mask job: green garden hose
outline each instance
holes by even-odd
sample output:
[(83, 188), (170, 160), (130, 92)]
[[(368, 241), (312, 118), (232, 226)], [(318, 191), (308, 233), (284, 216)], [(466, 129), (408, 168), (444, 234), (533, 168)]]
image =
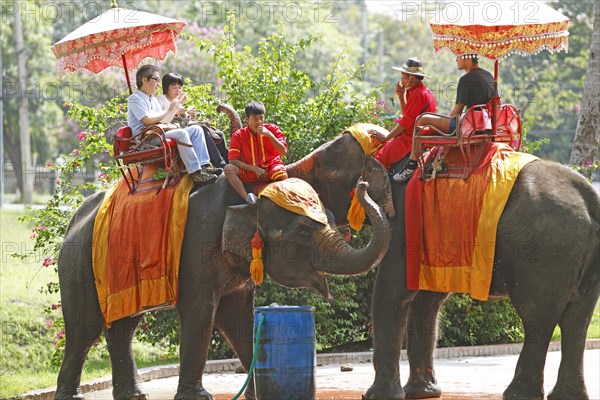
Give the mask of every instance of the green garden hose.
[(239, 392), (230, 400), (237, 400), (244, 391), (249, 383), (252, 377), (256, 361), (256, 356), (258, 349), (259, 341), (265, 317), (265, 313), (261, 313), (259, 321), (255, 335), (254, 334), (255, 341), (253, 349), (253, 355), (251, 363), (246, 380)]

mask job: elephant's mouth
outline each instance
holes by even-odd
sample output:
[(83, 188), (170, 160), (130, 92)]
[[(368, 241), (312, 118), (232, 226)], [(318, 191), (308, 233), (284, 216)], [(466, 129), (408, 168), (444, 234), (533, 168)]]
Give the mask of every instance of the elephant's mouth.
[(326, 277), (326, 273), (320, 272), (315, 270), (315, 274), (317, 278), (309, 288), (321, 294), (326, 300), (330, 300), (331, 298)]
[(269, 274), (272, 280), (278, 284), (290, 288), (305, 288), (321, 294), (326, 300), (332, 299), (331, 298), (326, 277), (327, 274), (319, 271), (311, 264), (311, 269), (307, 272), (299, 273), (302, 275), (302, 279), (298, 279), (298, 275), (287, 277), (278, 276), (277, 274)]

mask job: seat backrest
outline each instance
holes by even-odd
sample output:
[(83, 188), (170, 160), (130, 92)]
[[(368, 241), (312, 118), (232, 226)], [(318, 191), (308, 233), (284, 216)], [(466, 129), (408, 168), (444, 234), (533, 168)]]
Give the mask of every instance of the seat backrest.
[(125, 126), (120, 128), (119, 128), (115, 135), (114, 142), (115, 146), (119, 151), (124, 153), (128, 151), (132, 145), (131, 139), (132, 137), (132, 132), (131, 127)]
[(460, 130), (463, 137), (467, 137), (475, 133), (483, 133), (492, 129), (492, 123), (490, 114), (486, 105), (480, 106), (473, 106), (468, 109), (461, 118)]
[(498, 131), (503, 133), (516, 134), (520, 134), (521, 128), (520, 116), (516, 108), (511, 104), (501, 104), (498, 110), (497, 117), (497, 123)]

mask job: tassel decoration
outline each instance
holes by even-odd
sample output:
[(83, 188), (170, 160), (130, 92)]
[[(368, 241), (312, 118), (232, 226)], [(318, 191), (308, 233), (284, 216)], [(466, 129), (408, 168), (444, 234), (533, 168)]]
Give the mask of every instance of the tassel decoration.
[(262, 258), (262, 250), (264, 246), (264, 243), (258, 231), (257, 230), (251, 241), (252, 249), (252, 260), (250, 266), (250, 272), (251, 278), (255, 284), (259, 285), (262, 284), (264, 276), (264, 268)]
[(351, 228), (358, 232), (362, 229), (365, 218), (365, 211), (361, 204), (360, 204), (356, 195), (356, 190), (354, 187), (351, 192), (352, 201), (350, 207), (348, 211), (347, 217), (349, 224)]

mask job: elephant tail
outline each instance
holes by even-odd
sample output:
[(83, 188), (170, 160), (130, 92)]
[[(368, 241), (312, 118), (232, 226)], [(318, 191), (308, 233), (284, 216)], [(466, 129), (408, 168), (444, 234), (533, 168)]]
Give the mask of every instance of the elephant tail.
[(571, 300), (581, 299), (590, 295), (595, 296), (596, 300), (600, 294), (600, 271), (598, 267), (600, 264), (600, 197), (596, 191), (591, 185), (587, 184), (580, 192), (585, 203), (585, 207), (588, 211), (591, 234), (591, 240), (587, 241), (586, 254), (582, 260), (582, 266), (579, 283), (574, 295)]

